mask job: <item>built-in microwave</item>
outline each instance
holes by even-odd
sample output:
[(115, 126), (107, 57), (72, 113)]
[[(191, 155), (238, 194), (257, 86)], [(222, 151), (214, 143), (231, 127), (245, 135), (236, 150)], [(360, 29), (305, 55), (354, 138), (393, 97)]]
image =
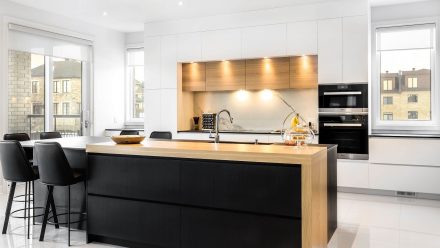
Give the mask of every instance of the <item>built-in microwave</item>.
[(343, 112), (362, 113), (368, 112), (368, 84), (341, 84), (319, 85), (319, 112), (328, 112), (339, 113)]

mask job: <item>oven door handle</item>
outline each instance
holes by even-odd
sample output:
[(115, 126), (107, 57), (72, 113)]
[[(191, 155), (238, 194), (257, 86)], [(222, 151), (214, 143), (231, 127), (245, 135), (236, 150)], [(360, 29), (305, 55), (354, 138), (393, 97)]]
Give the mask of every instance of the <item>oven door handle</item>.
[(348, 123), (323, 123), (324, 127), (362, 127), (362, 124), (358, 123), (352, 123), (354, 124)]
[(362, 95), (362, 92), (360, 91), (348, 91), (346, 92), (325, 92), (322, 94), (327, 95)]

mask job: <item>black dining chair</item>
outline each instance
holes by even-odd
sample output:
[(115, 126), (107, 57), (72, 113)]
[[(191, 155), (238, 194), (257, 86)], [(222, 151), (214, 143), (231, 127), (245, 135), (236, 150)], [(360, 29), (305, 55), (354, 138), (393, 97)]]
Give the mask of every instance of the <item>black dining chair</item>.
[(12, 133), (10, 134), (6, 134), (3, 136), (3, 140), (10, 140), (23, 141), (27, 141), (31, 139), (27, 133)]
[[(3, 178), (11, 183), (5, 215), (5, 217), (2, 234), (6, 234), (7, 229), (10, 217), (17, 217), (12, 215), (24, 209), (19, 209), (11, 212), (11, 208), (15, 197), (14, 196), (16, 188), (16, 184), (24, 182), (26, 183), (25, 192), (25, 199), (24, 216), (19, 218), (24, 218), (27, 222), (27, 238), (29, 238), (30, 222), (30, 218), (39, 217), (35, 215), (34, 194), (33, 182), (39, 178), (38, 168), (32, 166), (28, 159), (24, 150), (19, 141), (13, 140), (6, 141), (0, 141), (0, 160), (3, 172)], [(53, 199), (49, 197), (50, 206), (54, 211)], [(30, 214), (31, 208), (33, 211), (33, 215)], [(58, 222), (56, 218), (54, 222)], [(31, 206), (31, 201), (32, 203), (32, 209)]]
[(120, 135), (139, 135), (139, 131), (135, 130), (122, 130), (120, 133)]
[(154, 131), (150, 134), (150, 138), (157, 139), (172, 139), (172, 133), (168, 131)]
[[(30, 139), (29, 135), (26, 133), (9, 133), (11, 134), (6, 134), (3, 136), (3, 140), (9, 140), (24, 141), (29, 141)], [(28, 160), (32, 163), (33, 157), (33, 149), (25, 149)]]
[[(53, 199), (54, 186), (68, 186), (68, 196), (67, 223), (58, 223), (61, 224), (67, 224), (68, 230), (68, 244), (70, 247), (70, 227), (71, 223), (70, 218), (70, 214), (78, 214), (83, 215), (83, 213), (75, 213), (71, 212), (71, 185), (81, 182), (84, 182), (86, 188), (85, 192), (87, 192), (86, 175), (84, 171), (75, 170), (71, 168), (63, 150), (59, 143), (55, 142), (36, 142), (34, 148), (39, 163), (40, 181), (47, 186), (48, 191), (48, 195), (46, 203), (41, 231), (39, 240), (43, 242), (47, 223), (50, 204), (50, 199)], [(76, 223), (82, 221), (81, 217), (80, 220), (75, 222)]]
[(57, 132), (43, 132), (41, 133), (40, 134), (40, 138), (41, 140), (50, 139), (62, 138), (62, 137), (61, 133)]

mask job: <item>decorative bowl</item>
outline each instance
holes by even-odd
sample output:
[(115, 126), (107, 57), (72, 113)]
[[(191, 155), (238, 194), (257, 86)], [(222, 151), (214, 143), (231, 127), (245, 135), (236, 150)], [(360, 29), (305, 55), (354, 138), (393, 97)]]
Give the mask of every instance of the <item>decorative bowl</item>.
[(111, 138), (115, 143), (120, 144), (138, 144), (142, 142), (145, 138), (145, 136), (137, 135), (115, 135), (117, 136), (112, 136)]
[(296, 146), (300, 146), (304, 145), (309, 144), (313, 141), (313, 137), (310, 133), (305, 130), (296, 130), (288, 129), (284, 131), (283, 136), (283, 140), (285, 145)]

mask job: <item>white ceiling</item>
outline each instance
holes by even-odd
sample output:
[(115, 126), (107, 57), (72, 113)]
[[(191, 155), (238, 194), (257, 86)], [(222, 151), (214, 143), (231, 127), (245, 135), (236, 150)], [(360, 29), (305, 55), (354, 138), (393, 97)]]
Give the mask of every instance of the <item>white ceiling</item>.
[[(109, 28), (125, 32), (143, 31), (143, 23), (165, 20), (214, 15), (280, 7), (298, 4), (308, 4), (317, 2), (332, 1), (336, 0), (10, 0), (10, 1), (35, 8), (44, 10), (77, 19)], [(375, 5), (380, 5), (395, 4), (405, 2), (424, 1), (422, 0), (369, 0)], [(183, 5), (179, 6), (179, 1), (183, 1)], [(106, 12), (106, 17), (102, 14)]]

